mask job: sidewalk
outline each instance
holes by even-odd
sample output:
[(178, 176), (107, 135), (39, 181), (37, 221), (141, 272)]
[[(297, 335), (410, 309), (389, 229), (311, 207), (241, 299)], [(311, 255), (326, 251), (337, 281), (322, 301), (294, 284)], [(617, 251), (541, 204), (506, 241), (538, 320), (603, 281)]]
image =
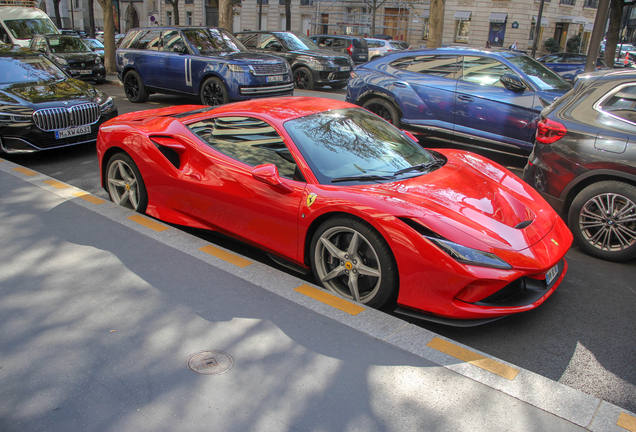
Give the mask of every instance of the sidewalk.
[[(248, 260), (174, 228), (105, 201), (43, 175), (0, 159), (0, 431), (264, 431), (636, 431), (636, 416), (606, 402), (468, 348), (396, 318), (338, 299), (270, 266)], [(207, 375), (194, 373), (185, 362), (201, 350), (216, 351), (193, 367), (219, 374)]]

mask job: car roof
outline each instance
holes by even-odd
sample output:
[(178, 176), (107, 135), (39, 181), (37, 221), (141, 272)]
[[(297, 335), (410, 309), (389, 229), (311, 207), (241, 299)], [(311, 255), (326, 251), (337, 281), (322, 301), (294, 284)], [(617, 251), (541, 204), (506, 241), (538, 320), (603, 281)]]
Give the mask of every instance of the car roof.
[(382, 39), (374, 38), (363, 38), (368, 41), (380, 42), (387, 43), (393, 42), (395, 41)]
[(513, 57), (527, 57), (526, 53), (508, 50), (496, 51), (478, 48), (455, 46), (449, 47), (413, 49), (393, 52), (383, 58), (393, 58), (397, 57), (430, 54), (461, 54), (466, 55), (471, 53), (495, 57), (502, 57), (506, 58)]
[(28, 48), (17, 45), (12, 45), (6, 44), (4, 45), (0, 45), (0, 57), (34, 57), (41, 56), (41, 54)]

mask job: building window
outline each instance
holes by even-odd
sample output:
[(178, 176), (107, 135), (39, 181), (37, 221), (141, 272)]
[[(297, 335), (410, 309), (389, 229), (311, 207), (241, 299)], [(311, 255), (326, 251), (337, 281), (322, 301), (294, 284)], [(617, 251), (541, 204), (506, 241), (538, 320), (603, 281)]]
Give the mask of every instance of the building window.
[(599, 0), (585, 0), (584, 7), (593, 8), (597, 9), (598, 7)]
[(453, 42), (460, 43), (468, 43), (468, 38), (470, 26), (470, 20), (456, 20), (455, 38)]
[(300, 3), (301, 6), (306, 6), (310, 5), (310, 0), (301, 0)]
[(574, 6), (576, 4), (576, 0), (560, 0), (560, 4), (565, 5), (569, 5)]
[(172, 18), (172, 13), (171, 11), (167, 11), (166, 14), (166, 25), (171, 26), (169, 25), (173, 25)]
[(429, 18), (423, 18), (423, 29), (422, 38), (423, 40), (427, 40), (429, 35)]
[(194, 4), (194, 0), (185, 0), (185, 4)]
[(186, 12), (186, 24), (189, 26), (193, 25), (193, 13), (191, 12)]
[(257, 0), (257, 5), (261, 5), (260, 4), (264, 5), (268, 5), (269, 1), (270, 0)]

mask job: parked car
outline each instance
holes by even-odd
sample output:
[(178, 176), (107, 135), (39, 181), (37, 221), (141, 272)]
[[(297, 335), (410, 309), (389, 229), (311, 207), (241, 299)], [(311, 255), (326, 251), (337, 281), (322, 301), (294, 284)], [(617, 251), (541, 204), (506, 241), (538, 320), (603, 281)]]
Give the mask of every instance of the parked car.
[(99, 55), (91, 50), (78, 35), (55, 35), (37, 35), (33, 37), (30, 44), (30, 48), (43, 53), (65, 71), (71, 75), (83, 80), (92, 80), (98, 83), (103, 83), (106, 79), (106, 71)]
[(210, 29), (202, 27), (152, 27), (129, 30), (116, 53), (116, 68), (128, 99), (135, 103), (145, 102), (152, 92), (198, 95), (204, 105), (219, 105), (234, 100), (242, 100), (260, 97), (293, 94), (294, 86), (290, 65), (283, 59), (270, 55), (251, 53), (230, 33), (223, 29)]
[(636, 257), (636, 70), (589, 72), (579, 76), (573, 90), (543, 111), (537, 132), (535, 146), (523, 174), (524, 180), (536, 188), (559, 213), (563, 214), (581, 249), (592, 256), (611, 261), (624, 261)]
[(104, 61), (105, 53), (105, 48), (104, 46), (100, 41), (96, 39), (86, 38), (87, 39), (82, 39), (87, 46), (95, 53), (99, 56), (103, 64)]
[(427, 312), (426, 318), (446, 322), (459, 319), (486, 321), (536, 308), (552, 294), (564, 277), (567, 266), (564, 257), (573, 239), (564, 222), (530, 186), (501, 166), (478, 156), (457, 150), (434, 152), (423, 149), (409, 136), (368, 111), (339, 100), (304, 97), (240, 102), (204, 111), (201, 106), (182, 106), (125, 114), (102, 126), (97, 146), (101, 182), (114, 202), (171, 223), (224, 232), (264, 250), (295, 269), (313, 270), (316, 280), (334, 293), (375, 308), (402, 306), (412, 313)]
[(346, 53), (349, 55), (355, 64), (359, 64), (367, 62), (369, 59), (368, 45), (366, 41), (363, 37), (340, 35), (315, 35), (309, 37), (321, 48), (326, 48), (335, 51)]
[(29, 49), (11, 45), (0, 46), (0, 135), (0, 150), (7, 153), (27, 153), (43, 150), (94, 142), (100, 125), (107, 120), (117, 116), (117, 109), (112, 98), (87, 83), (68, 77), (61, 69), (42, 54)]
[(28, 47), (32, 37), (37, 34), (59, 34), (59, 31), (45, 12), (38, 8), (34, 7), (24, 7), (0, 6), (0, 41), (9, 44), (16, 44), (24, 47)]
[(238, 38), (251, 52), (267, 53), (279, 56), (288, 61), (292, 69), (296, 88), (306, 90), (313, 90), (320, 87), (327, 86), (337, 89), (346, 87), (350, 72), (355, 65), (348, 55), (344, 55), (338, 52), (320, 49), (311, 39), (301, 33), (289, 31), (256, 31), (254, 32), (239, 32), (235, 34)]
[(451, 47), (447, 48), (403, 51), (392, 53), (355, 68), (349, 81), (346, 100), (366, 108), (399, 127), (404, 127), (437, 142), (483, 149), (526, 157), (532, 150), (537, 121), (541, 110), (570, 89), (572, 85), (548, 68), (526, 55), (509, 51), (488, 51), (468, 48)]
[[(567, 80), (573, 81), (576, 76), (584, 71), (587, 60), (587, 55), (572, 53), (554, 53), (543, 56), (536, 60), (553, 70)], [(596, 62), (596, 70), (604, 70), (609, 69), (605, 62), (599, 57)]]
[(365, 38), (367, 42), (368, 46), (369, 54), (368, 53), (370, 59), (373, 60), (384, 55), (389, 52), (398, 51), (408, 49), (408, 44), (402, 41), (398, 41), (381, 39)]
[(79, 33), (76, 31), (72, 29), (59, 29), (60, 34), (76, 36), (79, 36)]

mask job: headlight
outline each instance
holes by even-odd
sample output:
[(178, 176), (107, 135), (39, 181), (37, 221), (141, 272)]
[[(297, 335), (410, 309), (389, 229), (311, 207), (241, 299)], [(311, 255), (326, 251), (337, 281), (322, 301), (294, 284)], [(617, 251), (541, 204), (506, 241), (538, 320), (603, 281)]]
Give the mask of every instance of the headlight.
[(96, 56), (95, 59), (95, 63), (97, 64), (101, 64), (101, 60), (99, 56)]
[(32, 110), (27, 108), (19, 107), (14, 108), (5, 106), (0, 108), (0, 123), (23, 123), (32, 121)]
[(227, 65), (229, 70), (236, 73), (245, 73), (245, 69), (244, 68), (238, 65), (233, 64), (229, 64)]
[(55, 62), (56, 62), (61, 65), (65, 66), (68, 65), (68, 62), (64, 59), (60, 57), (56, 56), (53, 57), (53, 58)]
[(311, 68), (315, 70), (321, 71), (330, 70), (334, 68), (335, 66), (331, 64), (328, 60), (320, 59), (314, 57), (310, 57), (307, 59), (310, 64), (311, 62)]
[(436, 238), (425, 236), (428, 239), (437, 245), (452, 257), (459, 262), (466, 264), (507, 270), (513, 267), (498, 257), (494, 254), (470, 248), (450, 241), (445, 239)]
[[(105, 114), (112, 112), (115, 108), (115, 104), (112, 98), (113, 97), (108, 96), (105, 100), (99, 99), (98, 100), (99, 105), (102, 113)], [(104, 97), (106, 96), (105, 94)]]

